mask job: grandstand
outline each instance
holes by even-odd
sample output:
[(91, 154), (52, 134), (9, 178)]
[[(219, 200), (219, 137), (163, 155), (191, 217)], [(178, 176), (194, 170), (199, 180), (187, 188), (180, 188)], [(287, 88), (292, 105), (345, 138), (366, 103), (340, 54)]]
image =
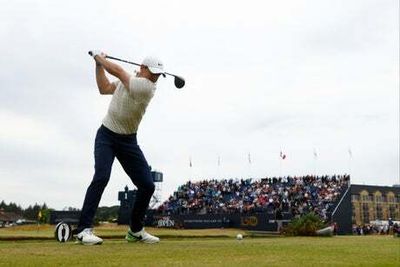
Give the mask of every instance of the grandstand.
[(205, 180), (197, 182), (188, 182), (177, 189), (170, 198), (160, 206), (158, 210), (163, 213), (176, 214), (201, 214), (250, 213), (270, 212), (277, 213), (290, 213), (294, 216), (313, 211), (326, 220), (333, 210), (335, 204), (342, 192), (348, 188), (350, 179), (349, 175), (335, 176), (312, 176), (273, 178), (267, 178), (256, 180), (249, 179), (245, 180)]
[[(245, 179), (204, 180), (196, 182), (189, 181), (178, 188), (157, 210), (160, 216), (170, 216), (186, 228), (191, 226), (182, 222), (182, 218), (186, 218), (190, 222), (196, 222), (198, 227), (200, 222), (206, 217), (204, 227), (219, 225), (211, 222), (219, 221), (223, 227), (232, 226), (249, 226), (249, 221), (253, 222), (250, 226), (258, 226), (262, 222), (265, 228), (272, 229), (282, 225), (281, 221), (288, 222), (293, 218), (309, 212), (314, 212), (327, 222), (332, 221), (333, 211), (341, 211), (338, 206), (350, 186), (350, 175), (319, 176), (307, 175), (308, 176), (278, 177), (255, 179)], [(207, 219), (211, 213), (213, 218)], [(266, 225), (270, 222), (275, 225)], [(347, 223), (342, 224), (348, 228)]]

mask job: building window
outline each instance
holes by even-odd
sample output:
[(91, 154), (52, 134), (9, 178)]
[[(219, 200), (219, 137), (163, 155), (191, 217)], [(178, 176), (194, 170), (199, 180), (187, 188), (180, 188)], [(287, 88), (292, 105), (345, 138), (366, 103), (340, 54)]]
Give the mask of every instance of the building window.
[(390, 205), (389, 208), (389, 218), (396, 219), (397, 219), (396, 208), (396, 206), (394, 205)]
[(380, 204), (376, 204), (376, 219), (381, 220), (383, 219), (382, 205)]
[(374, 201), (377, 202), (382, 202), (383, 201), (382, 196), (382, 195), (378, 190), (374, 195)]
[(362, 206), (362, 220), (363, 224), (368, 223), (369, 223), (369, 205), (367, 203), (363, 203)]
[(352, 200), (355, 201), (359, 201), (359, 195), (352, 195)]
[(372, 198), (368, 195), (362, 195), (362, 200), (363, 202), (368, 201), (372, 200), (370, 199)]
[(368, 191), (364, 190), (360, 192), (359, 195), (360, 198), (362, 202), (368, 201)]

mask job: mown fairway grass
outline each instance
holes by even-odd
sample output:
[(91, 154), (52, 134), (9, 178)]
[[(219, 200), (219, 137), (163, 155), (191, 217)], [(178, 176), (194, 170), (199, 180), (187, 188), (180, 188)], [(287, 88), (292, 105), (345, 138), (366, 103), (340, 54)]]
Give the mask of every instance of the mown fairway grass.
[[(0, 266), (243, 266), (384, 266), (400, 266), (400, 239), (389, 236), (341, 236), (329, 238), (284, 237), (256, 238), (245, 237), (243, 241), (238, 241), (233, 237), (238, 230), (223, 230), (219, 229), (211, 230), (175, 230), (151, 229), (150, 232), (165, 236), (159, 244), (152, 245), (142, 244), (128, 244), (121, 239), (106, 239), (104, 244), (100, 246), (89, 246), (77, 245), (72, 242), (61, 244), (51, 240), (39, 241), (0, 241)], [(8, 235), (11, 230), (0, 229), (0, 237)], [(178, 239), (171, 236), (175, 233), (179, 233)], [(201, 238), (202, 235), (216, 237)], [(117, 227), (118, 234), (123, 228)], [(191, 237), (185, 239), (185, 235)], [(99, 229), (98, 233), (104, 230)]]

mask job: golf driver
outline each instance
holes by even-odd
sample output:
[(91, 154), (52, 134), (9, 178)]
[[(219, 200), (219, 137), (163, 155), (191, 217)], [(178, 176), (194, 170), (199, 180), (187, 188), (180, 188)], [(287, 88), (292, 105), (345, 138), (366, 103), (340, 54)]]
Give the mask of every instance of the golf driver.
[[(179, 89), (183, 87), (185, 84), (185, 80), (181, 77), (167, 72), (163, 72), (166, 74), (174, 77), (174, 82), (175, 86)], [(108, 56), (107, 54), (106, 58), (119, 61), (130, 64), (138, 66), (140, 66), (142, 65), (134, 62), (133, 62), (125, 60), (111, 56)], [(92, 56), (92, 51), (87, 52)]]

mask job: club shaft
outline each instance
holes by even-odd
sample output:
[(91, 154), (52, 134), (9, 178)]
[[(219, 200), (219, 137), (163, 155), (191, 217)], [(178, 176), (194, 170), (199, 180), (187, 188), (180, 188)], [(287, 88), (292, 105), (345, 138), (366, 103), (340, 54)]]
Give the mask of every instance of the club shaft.
[[(126, 63), (131, 64), (138, 66), (140, 66), (142, 65), (134, 62), (133, 62), (118, 58), (111, 56), (106, 56), (106, 58), (119, 61)], [(171, 76), (176, 77), (176, 75), (166, 72), (163, 72), (166, 74)]]
[(167, 75), (171, 75), (170, 76), (176, 77), (178, 76), (167, 72), (163, 72)]
[(140, 66), (142, 65), (134, 62), (133, 62), (125, 60), (111, 56), (106, 56), (106, 58), (115, 60), (130, 64), (137, 65), (135, 66)]

